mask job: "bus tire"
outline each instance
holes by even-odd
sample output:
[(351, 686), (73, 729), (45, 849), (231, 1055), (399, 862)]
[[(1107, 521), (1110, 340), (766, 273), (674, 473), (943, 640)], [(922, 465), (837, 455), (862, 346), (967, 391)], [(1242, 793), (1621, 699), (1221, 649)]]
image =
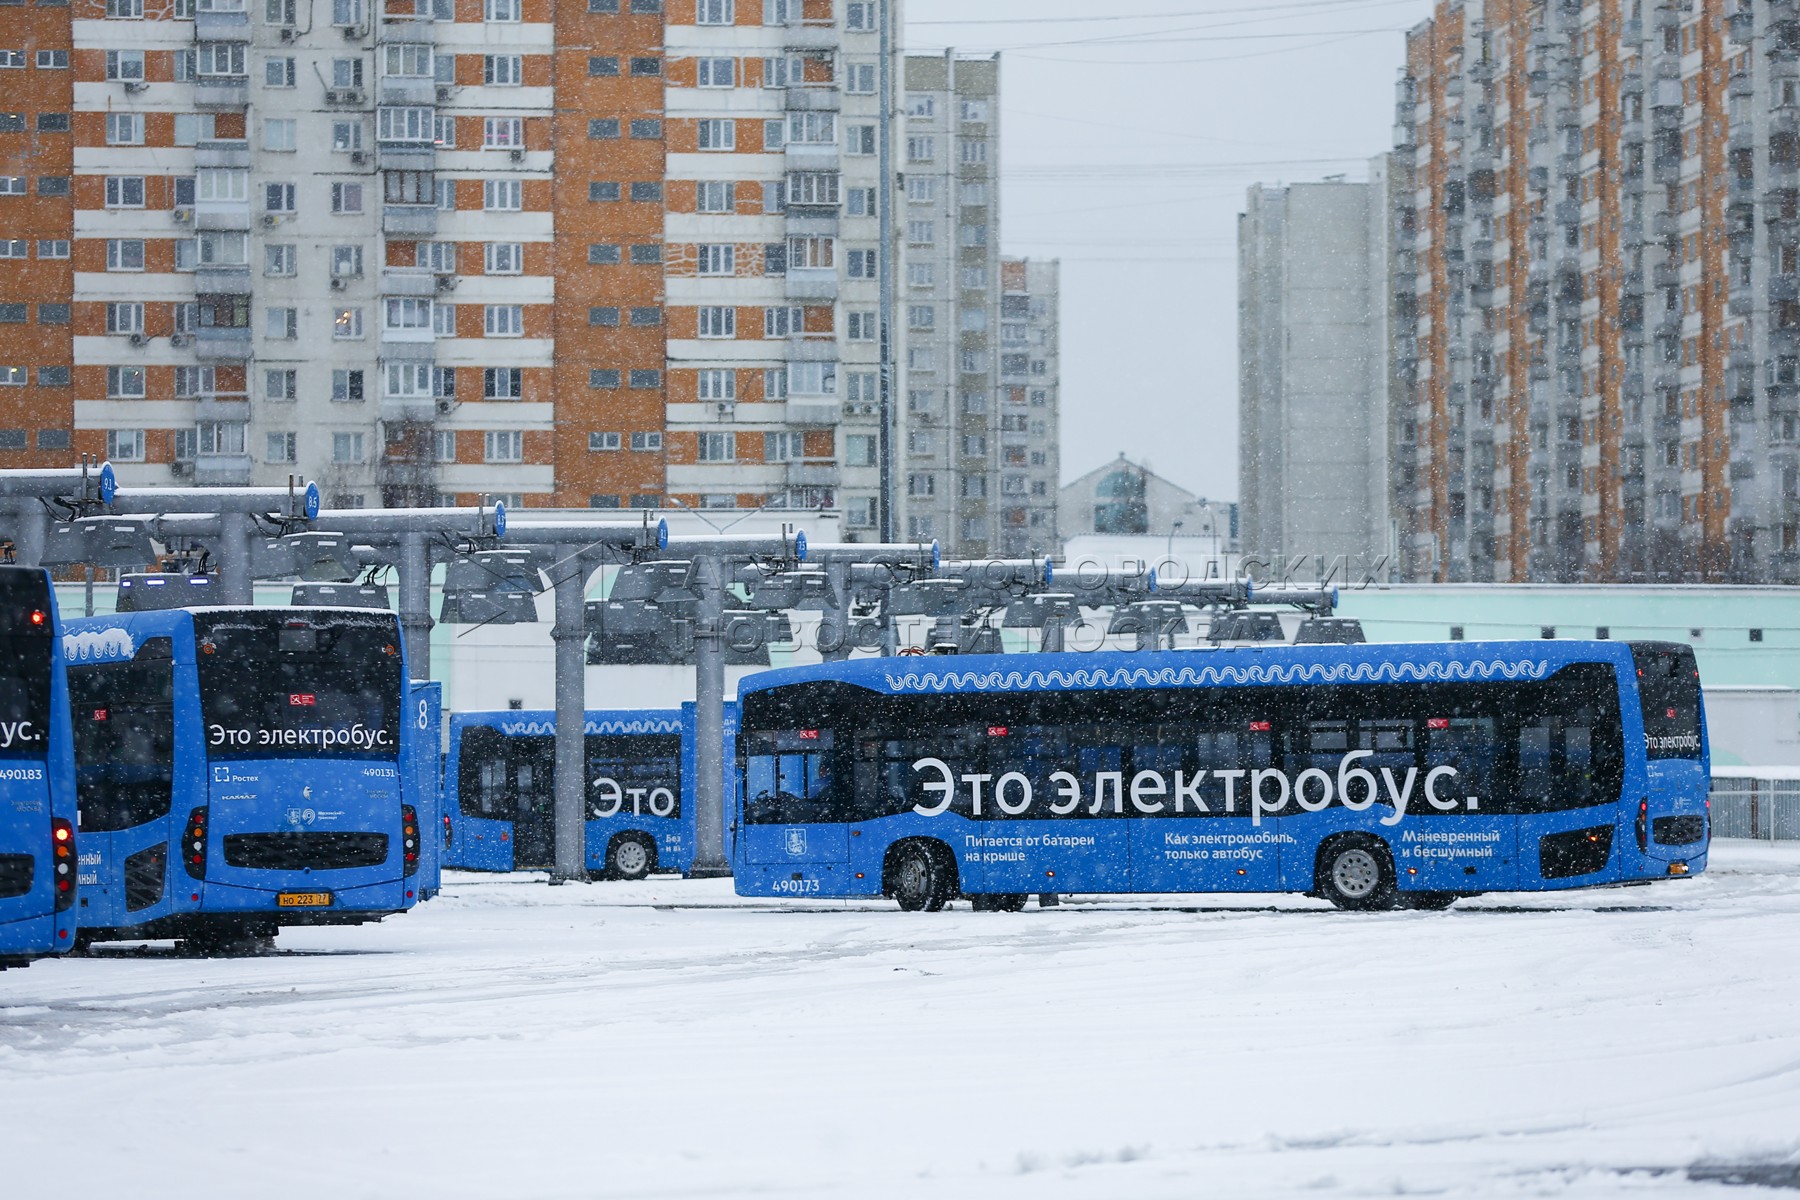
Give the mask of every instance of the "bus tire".
[(903, 911), (940, 911), (957, 892), (954, 865), (949, 859), (947, 850), (934, 850), (934, 844), (923, 841), (903, 842), (890, 852), (884, 873), (884, 891), (895, 899)]
[(1023, 910), (1027, 898), (1025, 894), (997, 893), (999, 894), (976, 894), (969, 897), (975, 912), (1017, 912)]
[(1397, 894), (1391, 856), (1385, 844), (1376, 838), (1352, 835), (1331, 840), (1321, 847), (1315, 867), (1315, 892), (1341, 909), (1360, 911), (1380, 910), (1394, 907)]
[(1405, 908), (1424, 911), (1440, 911), (1448, 908), (1460, 897), (1458, 893), (1448, 892), (1413, 892), (1401, 894), (1401, 902)]
[(621, 880), (640, 880), (646, 878), (656, 867), (656, 854), (654, 844), (640, 835), (627, 833), (615, 836), (608, 846), (606, 862), (606, 873), (609, 878)]

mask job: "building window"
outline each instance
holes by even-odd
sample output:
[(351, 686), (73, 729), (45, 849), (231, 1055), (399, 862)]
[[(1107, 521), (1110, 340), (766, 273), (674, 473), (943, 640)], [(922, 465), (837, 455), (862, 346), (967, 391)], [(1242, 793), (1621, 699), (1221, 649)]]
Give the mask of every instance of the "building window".
[(735, 151), (735, 121), (727, 118), (714, 118), (697, 121), (698, 149), (704, 151)]
[(796, 306), (769, 307), (764, 311), (765, 338), (801, 337), (804, 331), (803, 322), (803, 308)]
[(360, 403), (365, 399), (364, 372), (360, 369), (337, 369), (332, 371), (332, 382), (331, 401), (339, 403)]
[(108, 239), (107, 244), (107, 271), (133, 271), (140, 272), (145, 269), (145, 242), (140, 239)]
[(847, 256), (847, 276), (852, 279), (876, 280), (879, 276), (877, 251), (872, 249), (851, 249)]
[(785, 400), (788, 396), (788, 375), (785, 367), (764, 369), (764, 400), (771, 401)]
[(871, 434), (850, 434), (845, 439), (845, 466), (876, 466), (878, 438)]
[[(144, 305), (140, 302), (112, 302), (105, 305), (106, 321), (106, 333), (114, 335), (141, 335), (144, 331)], [(20, 321), (24, 319), (24, 305), (18, 306)]]
[(433, 430), (432, 439), (432, 458), (435, 463), (454, 463), (457, 457), (456, 440), (456, 431), (443, 429)]
[(144, 119), (141, 113), (106, 113), (105, 122), (105, 140), (107, 145), (142, 145), (144, 140)]
[(523, 248), (521, 243), (486, 243), (484, 269), (488, 275), (510, 275), (522, 273), (523, 268)]
[(661, 245), (656, 243), (633, 244), (630, 255), (633, 265), (657, 265), (663, 261), (663, 250)]
[(265, 462), (271, 464), (294, 464), (297, 460), (297, 435), (293, 432), (268, 432), (266, 436)]
[(140, 462), (145, 460), (145, 430), (109, 430), (106, 436), (107, 458), (117, 462)]
[(637, 306), (629, 309), (629, 324), (633, 327), (647, 328), (660, 326), (662, 322), (662, 309), (658, 306)]
[(289, 118), (265, 119), (263, 123), (264, 134), (263, 145), (265, 150), (276, 152), (293, 152), (296, 148), (296, 120)]
[(614, 369), (591, 369), (589, 373), (589, 384), (590, 388), (607, 389), (616, 389), (620, 387), (621, 381), (621, 371)]
[[(620, 75), (620, 62), (617, 56), (591, 55), (587, 59), (589, 76), (601, 78), (616, 77)], [(615, 119), (608, 122), (590, 121), (590, 137), (618, 137), (619, 122)], [(593, 126), (602, 124), (609, 124), (612, 132), (596, 134), (593, 130)]]
[(696, 24), (705, 25), (730, 25), (735, 23), (734, 0), (696, 0)]
[(107, 370), (107, 394), (109, 398), (132, 399), (142, 399), (146, 395), (145, 384), (146, 373), (144, 368), (128, 366), (109, 366)]
[(659, 77), (662, 72), (662, 63), (660, 58), (652, 57), (635, 57), (631, 59), (630, 70), (633, 77)]
[(596, 306), (589, 309), (589, 325), (597, 327), (610, 327), (617, 328), (620, 324), (620, 309), (613, 306)]
[(523, 461), (522, 442), (522, 431), (515, 430), (487, 431), (484, 436), (484, 461), (491, 463), (518, 463)]
[(514, 401), (522, 399), (522, 368), (486, 368), (483, 373), (484, 381), (483, 395), (486, 400)]
[(344, 307), (333, 310), (333, 338), (339, 340), (356, 340), (364, 337), (364, 315), (361, 307)]
[(484, 119), (484, 149), (520, 149), (524, 148), (523, 125), (523, 117), (489, 117)]
[(735, 432), (703, 432), (698, 435), (699, 445), (698, 461), (702, 462), (719, 463), (727, 463), (736, 461), (736, 453)]
[(629, 386), (634, 389), (656, 389), (661, 387), (661, 369), (632, 369), (629, 373)]
[(724, 403), (731, 403), (736, 401), (736, 371), (729, 368), (709, 368), (698, 371), (698, 396), (701, 401)]
[(877, 314), (873, 311), (852, 311), (847, 314), (847, 340), (859, 342), (872, 342), (877, 340)]
[(353, 464), (363, 462), (365, 457), (365, 435), (360, 432), (333, 432), (332, 437), (332, 462), (342, 464)]
[(105, 54), (105, 71), (107, 80), (141, 82), (145, 77), (145, 64), (144, 53), (140, 50), (107, 50)]
[(853, 156), (874, 156), (877, 151), (877, 127), (872, 124), (846, 124), (846, 154)]
[(631, 435), (631, 449), (635, 452), (660, 452), (663, 447), (663, 436), (661, 432), (636, 432)]
[(297, 401), (297, 370), (290, 368), (264, 369), (264, 397), (265, 401), (283, 403)]
[(298, 335), (298, 311), (295, 307), (269, 307), (265, 314), (265, 338), (281, 340), (295, 340)]
[(330, 211), (335, 214), (353, 215), (363, 213), (363, 187), (361, 183), (337, 182), (330, 185)]
[(702, 306), (697, 310), (698, 318), (698, 336), (702, 338), (734, 338), (736, 334), (736, 311), (734, 307), (726, 306)]
[(523, 337), (523, 305), (485, 305), (485, 332), (488, 337)]
[(735, 274), (735, 247), (730, 244), (703, 244), (698, 247), (698, 257), (697, 274), (705, 276), (729, 276)]
[[(616, 139), (621, 136), (621, 121), (616, 118), (595, 118), (588, 121), (588, 137), (592, 140), (607, 140)], [(590, 74), (593, 74), (592, 65), (595, 60), (590, 59)], [(614, 74), (617, 73), (616, 60), (614, 60)]]
[(622, 435), (618, 432), (590, 432), (588, 436), (588, 448), (590, 452), (603, 452), (618, 451), (622, 449)]
[(522, 211), (522, 181), (515, 179), (490, 179), (483, 182), (484, 192), (484, 209), (488, 211)]
[(484, 55), (484, 84), (495, 86), (520, 86), (522, 82), (522, 55)]
[(513, 23), (521, 21), (521, 0), (485, 0), (484, 15), (486, 21), (493, 22)]
[(844, 85), (845, 93), (852, 94), (873, 95), (877, 90), (878, 69), (876, 63), (852, 63), (846, 67)]
[(735, 186), (732, 182), (718, 181), (703, 181), (697, 184), (696, 193), (696, 211), (703, 213), (730, 213), (735, 211)]
[(730, 88), (735, 86), (735, 60), (727, 57), (702, 57), (697, 60), (697, 86), (703, 88)]

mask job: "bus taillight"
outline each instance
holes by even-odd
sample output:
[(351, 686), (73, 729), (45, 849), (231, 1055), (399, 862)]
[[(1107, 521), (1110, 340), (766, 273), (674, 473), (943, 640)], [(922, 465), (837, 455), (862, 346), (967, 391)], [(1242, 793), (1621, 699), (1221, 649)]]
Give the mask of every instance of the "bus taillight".
[(416, 873), (418, 865), (420, 839), (415, 806), (408, 804), (402, 804), (403, 822), (403, 875), (410, 876)]
[(1646, 852), (1648, 845), (1648, 806), (1647, 799), (1641, 799), (1635, 824), (1635, 833), (1640, 852)]
[(52, 821), (52, 835), (54, 862), (55, 912), (61, 912), (73, 907), (76, 891), (76, 858), (74, 832), (71, 822), (66, 819), (57, 818)]
[(197, 879), (204, 879), (206, 872), (206, 844), (207, 808), (197, 807), (191, 811), (184, 833), (182, 845), (182, 860), (188, 876)]

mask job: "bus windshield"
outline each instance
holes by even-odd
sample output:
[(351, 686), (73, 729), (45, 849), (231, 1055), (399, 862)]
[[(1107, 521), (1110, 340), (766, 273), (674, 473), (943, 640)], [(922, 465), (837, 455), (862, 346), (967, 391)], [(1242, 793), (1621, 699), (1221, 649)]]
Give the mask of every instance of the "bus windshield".
[(311, 614), (286, 610), (274, 612), (220, 612), (195, 614), (198, 679), (208, 754), (229, 757), (357, 756), (391, 758), (397, 754), (403, 675), (397, 623), (392, 614)]
[(41, 756), (47, 751), (46, 733), (50, 719), (52, 662), (55, 651), (46, 579), (39, 571), (0, 571), (0, 757)]

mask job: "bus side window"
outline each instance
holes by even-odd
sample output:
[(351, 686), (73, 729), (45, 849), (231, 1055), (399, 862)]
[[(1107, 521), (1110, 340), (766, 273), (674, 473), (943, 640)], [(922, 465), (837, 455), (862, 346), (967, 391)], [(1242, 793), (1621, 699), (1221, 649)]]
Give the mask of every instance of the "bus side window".
[[(1500, 798), (1495, 783), (1501, 745), (1497, 719), (1491, 716), (1443, 716), (1426, 718), (1418, 792), (1409, 806), (1409, 812), (1481, 812), (1491, 814), (1500, 810)], [(1457, 806), (1449, 810), (1434, 808), (1423, 794), (1430, 773), (1441, 766), (1454, 769), (1454, 777), (1440, 776), (1434, 791), (1440, 801), (1456, 800)], [(1465, 807), (1467, 798), (1474, 797), (1478, 806), (1472, 810)]]
[(479, 787), (475, 794), (476, 810), (472, 815), (487, 818), (499, 818), (505, 815), (504, 795), (505, 791), (506, 767), (504, 760), (495, 758), (482, 761), (479, 765)]

